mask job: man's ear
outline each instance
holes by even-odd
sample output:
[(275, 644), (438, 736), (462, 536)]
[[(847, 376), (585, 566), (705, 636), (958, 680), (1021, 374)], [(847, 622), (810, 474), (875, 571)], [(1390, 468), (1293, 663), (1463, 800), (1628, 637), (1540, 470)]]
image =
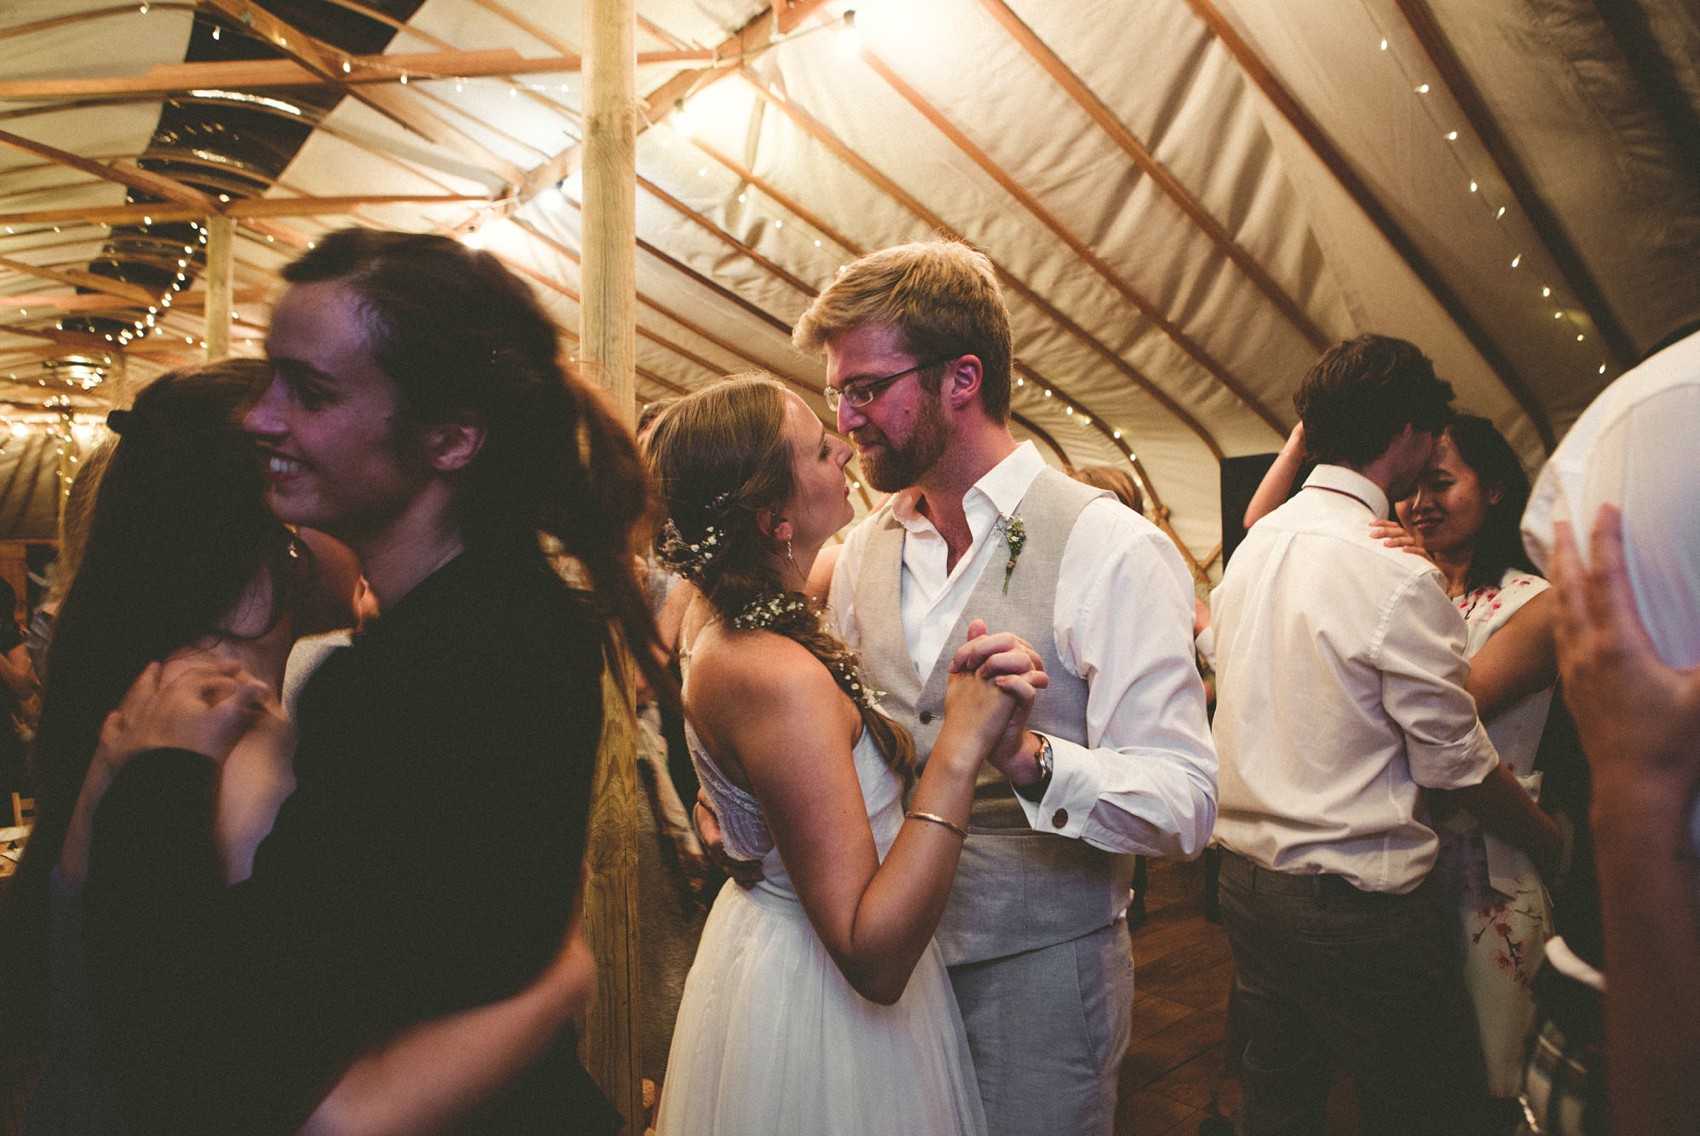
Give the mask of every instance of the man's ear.
[(968, 354), (955, 359), (944, 376), (943, 390), (949, 405), (953, 408), (958, 408), (978, 399), (983, 373), (981, 360), (976, 355)]
[(471, 415), (463, 415), (455, 419), (425, 428), (421, 435), (425, 455), (432, 468), (440, 472), (455, 472), (466, 468), (482, 449), (486, 435), (484, 425)]

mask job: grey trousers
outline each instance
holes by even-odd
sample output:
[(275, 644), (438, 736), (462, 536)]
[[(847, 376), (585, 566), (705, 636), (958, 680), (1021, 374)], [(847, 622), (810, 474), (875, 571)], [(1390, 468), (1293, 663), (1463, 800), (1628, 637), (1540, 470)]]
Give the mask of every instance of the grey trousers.
[(1236, 961), (1236, 996), (1247, 1039), (1241, 1074), (1244, 1097), (1235, 1119), (1240, 1136), (1312, 1136), (1323, 1131), (1326, 1101), (1336, 1068), (1344, 1067), (1356, 1081), (1361, 1127), (1366, 1136), (1464, 1136), (1479, 1131), (1487, 1098), (1485, 1068), (1453, 938), (1426, 884), (1405, 895), (1361, 892), (1337, 876), (1298, 876), (1262, 869), (1232, 852), (1224, 853), (1220, 880), (1221, 912)]
[(974, 1061), (990, 1136), (1110, 1136), (1113, 1128), (1119, 1068), (1129, 1040), (1134, 981), (1130, 942), (1125, 919), (1079, 939), (1000, 959), (951, 967), (950, 974)]

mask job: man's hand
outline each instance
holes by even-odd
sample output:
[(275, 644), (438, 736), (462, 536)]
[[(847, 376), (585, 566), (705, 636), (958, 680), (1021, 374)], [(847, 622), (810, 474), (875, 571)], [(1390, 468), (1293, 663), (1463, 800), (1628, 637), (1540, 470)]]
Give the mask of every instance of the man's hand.
[(759, 861), (734, 859), (727, 854), (724, 847), (724, 837), (706, 790), (700, 790), (693, 811), (693, 818), (699, 838), (708, 857), (729, 877), (746, 889), (762, 881), (765, 877)]

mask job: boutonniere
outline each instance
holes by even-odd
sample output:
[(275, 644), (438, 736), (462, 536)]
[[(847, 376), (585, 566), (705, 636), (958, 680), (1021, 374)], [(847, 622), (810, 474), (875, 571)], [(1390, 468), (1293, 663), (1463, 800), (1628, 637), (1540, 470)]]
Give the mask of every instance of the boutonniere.
[(1009, 552), (1004, 568), (1004, 576), (1003, 593), (1007, 594), (1009, 581), (1026, 541), (1026, 533), (1022, 518), (1018, 514), (1012, 517), (1000, 516), (997, 525)]

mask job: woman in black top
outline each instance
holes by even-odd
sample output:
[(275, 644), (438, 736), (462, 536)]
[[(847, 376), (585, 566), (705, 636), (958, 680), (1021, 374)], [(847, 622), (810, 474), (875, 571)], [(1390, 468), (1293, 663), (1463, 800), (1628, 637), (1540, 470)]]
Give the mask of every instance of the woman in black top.
[[(648, 501), (632, 441), (594, 395), (558, 366), (554, 329), (526, 287), (491, 258), (444, 238), (350, 230), (334, 234), (288, 268), (268, 341), (273, 381), (244, 421), (259, 450), (277, 517), (326, 531), (355, 549), (383, 613), (374, 626), (326, 662), (308, 683), (299, 707), (296, 783), (243, 884), (224, 886), (211, 826), (217, 760), (269, 705), (241, 677), (215, 671), (143, 682), (103, 749), (115, 774), (96, 815), (86, 898), (93, 1007), (133, 1133), (269, 1133), (337, 1119), (329, 1089), (359, 1055), (398, 1030), (516, 995), (556, 957), (577, 888), (601, 718), (602, 654), (617, 623), (633, 643), (653, 638), (633, 569), (633, 533)], [(577, 1062), (572, 1030), (535, 1030), (540, 1059), (487, 1099), (445, 1094), (436, 1122), (463, 1131), (611, 1132), (619, 1121)], [(538, 534), (552, 535), (596, 590), (571, 590), (548, 568)]]

